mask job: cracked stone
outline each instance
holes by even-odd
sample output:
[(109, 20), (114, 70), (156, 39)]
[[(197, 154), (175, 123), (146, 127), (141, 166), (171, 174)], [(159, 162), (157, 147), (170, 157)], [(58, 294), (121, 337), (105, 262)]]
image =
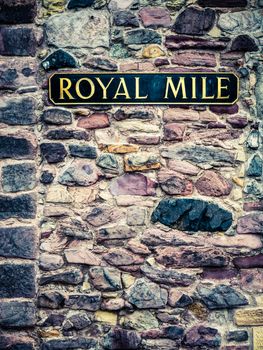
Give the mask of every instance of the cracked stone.
[(62, 49), (58, 49), (52, 53), (42, 61), (42, 65), (45, 70), (57, 69), (62, 68), (76, 68), (78, 67), (78, 63), (75, 57), (71, 54)]

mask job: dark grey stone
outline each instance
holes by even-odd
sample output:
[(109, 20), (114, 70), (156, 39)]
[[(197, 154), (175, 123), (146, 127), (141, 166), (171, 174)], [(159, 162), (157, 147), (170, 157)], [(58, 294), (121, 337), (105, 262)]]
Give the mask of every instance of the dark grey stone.
[(72, 123), (72, 114), (71, 112), (64, 109), (58, 108), (50, 108), (52, 109), (48, 109), (43, 112), (41, 120), (47, 124), (62, 125), (67, 125)]
[(69, 331), (76, 330), (81, 330), (91, 325), (92, 321), (88, 314), (85, 312), (80, 312), (73, 315), (72, 315), (66, 319), (63, 325), (63, 330)]
[(146, 120), (150, 120), (154, 119), (154, 115), (152, 112), (146, 111), (142, 111), (144, 110), (138, 111), (126, 112), (120, 109), (116, 111), (114, 115), (113, 114), (114, 119), (119, 120), (117, 121), (128, 119), (135, 119)]
[(157, 207), (153, 212), (151, 218), (152, 222), (160, 222), (165, 225), (170, 227), (174, 227), (184, 231), (194, 231), (192, 232), (203, 231), (213, 232), (220, 231), (226, 231), (231, 226), (233, 218), (231, 212), (228, 211), (220, 207), (216, 204), (197, 199), (183, 198), (177, 199), (167, 198), (160, 201)]
[(54, 179), (54, 175), (50, 172), (49, 171), (45, 171), (41, 174), (40, 181), (40, 182), (44, 184), (48, 184), (52, 183)]
[(83, 158), (93, 159), (97, 158), (97, 152), (96, 147), (85, 145), (70, 145), (69, 147), (70, 155), (74, 157), (78, 157)]
[(182, 295), (177, 302), (176, 301), (175, 307), (182, 308), (184, 308), (192, 304), (193, 303), (193, 299), (189, 296), (186, 294), (182, 294)]
[(36, 201), (34, 196), (25, 194), (18, 196), (14, 197), (4, 196), (0, 196), (0, 220), (11, 218), (17, 218), (30, 219), (35, 218), (36, 212)]
[(233, 39), (231, 47), (232, 52), (233, 51), (238, 51), (249, 52), (258, 51), (258, 47), (255, 42), (253, 38), (252, 39), (249, 35), (243, 34), (245, 35), (240, 35)]
[(33, 29), (25, 27), (0, 27), (0, 43), (1, 41), (0, 50), (0, 55), (7, 56), (35, 56), (36, 52), (36, 48), (37, 44)]
[(6, 165), (2, 169), (2, 187), (5, 192), (15, 192), (22, 191), (31, 190), (35, 187), (36, 183), (36, 171), (34, 163), (21, 163), (19, 164)]
[(33, 327), (36, 322), (36, 310), (35, 306), (33, 302), (25, 301), (0, 301), (0, 326), (7, 328), (16, 328)]
[(119, 328), (116, 327), (108, 333), (104, 339), (104, 349), (115, 350), (123, 349), (128, 350), (134, 350), (138, 349), (141, 342), (141, 338), (139, 334), (136, 332), (131, 330), (127, 330)]
[(33, 298), (36, 292), (35, 281), (35, 266), (32, 264), (13, 264), (9, 263), (9, 264), (3, 263), (5, 264), (0, 264), (0, 298), (17, 298), (21, 297), (26, 298)]
[(149, 44), (153, 43), (157, 44), (161, 44), (162, 40), (161, 36), (160, 34), (153, 30), (147, 29), (136, 29), (127, 32), (124, 38), (124, 43), (127, 45), (134, 45), (139, 44), (137, 45), (145, 44)]
[(65, 315), (61, 314), (52, 313), (47, 316), (47, 317), (41, 325), (41, 326), (46, 327), (61, 327), (66, 317)]
[(85, 294), (70, 294), (66, 300), (65, 301), (65, 307), (67, 308), (80, 310), (95, 311), (99, 309), (100, 308), (101, 300), (101, 294), (97, 292), (93, 292), (95, 293)]
[(48, 291), (40, 294), (39, 294), (37, 302), (39, 307), (43, 308), (56, 309), (62, 308), (64, 305), (65, 298), (64, 295), (57, 291)]
[(216, 15), (214, 10), (210, 9), (199, 9), (195, 7), (188, 7), (182, 12), (177, 16), (175, 23), (172, 29), (177, 33), (181, 34), (194, 35), (202, 35), (208, 32), (213, 26), (215, 21)]
[(34, 259), (36, 256), (36, 252), (37, 246), (35, 229), (32, 227), (2, 227), (0, 230), (0, 256), (7, 257), (14, 257), (19, 258)]
[(36, 153), (36, 149), (33, 145), (28, 139), (17, 136), (0, 136), (0, 159), (10, 158), (19, 159), (33, 159)]
[(225, 285), (219, 285), (213, 288), (204, 286), (199, 286), (197, 289), (199, 295), (203, 303), (210, 309), (228, 309), (246, 305), (248, 305), (248, 301), (246, 297), (239, 292), (238, 292), (233, 288), (229, 286)]
[(44, 69), (48, 71), (48, 70), (64, 68), (74, 68), (78, 67), (78, 63), (76, 58), (71, 54), (62, 49), (58, 49), (52, 53), (42, 61), (42, 65)]
[(40, 146), (41, 154), (43, 158), (44, 159), (49, 163), (55, 163), (62, 162), (66, 156), (67, 154), (67, 152), (63, 144), (59, 143), (42, 143)]
[(41, 346), (41, 350), (61, 350), (82, 349), (92, 349), (92, 350), (96, 349), (97, 344), (97, 340), (96, 340), (92, 338), (84, 338), (80, 337), (74, 338), (70, 337), (72, 338), (64, 339), (54, 339), (48, 340), (43, 342)]
[(263, 167), (263, 162), (262, 158), (258, 155), (257, 154), (253, 156), (249, 163), (249, 165), (247, 171), (247, 176), (254, 177), (259, 177), (262, 175)]
[(109, 172), (114, 174), (117, 173), (118, 173), (118, 169), (119, 167), (118, 162), (116, 156), (109, 153), (104, 153), (99, 156), (99, 157), (96, 164), (100, 167), (104, 169), (105, 172)]
[(89, 7), (93, 5), (95, 2), (95, 0), (70, 0), (68, 4), (68, 9), (81, 8)]
[(246, 7), (247, 5), (247, 0), (199, 0), (198, 3), (200, 6), (207, 7), (223, 8), (240, 7)]
[(34, 22), (34, 19), (37, 13), (37, 7), (36, 0), (25, 0), (19, 1), (1, 0), (1, 4), (0, 21), (1, 24), (16, 24), (16, 25), (20, 23), (30, 23)]
[(82, 282), (83, 280), (83, 275), (80, 269), (74, 268), (71, 269), (60, 271), (55, 272), (57, 273), (50, 273), (44, 274), (40, 277), (39, 284), (43, 285), (51, 283), (56, 283), (69, 284), (76, 285)]
[(90, 136), (88, 132), (84, 131), (80, 131), (64, 129), (59, 129), (55, 130), (49, 130), (51, 131), (47, 132), (46, 137), (51, 140), (63, 140), (70, 139), (85, 140), (89, 140), (90, 138)]
[(36, 103), (34, 98), (27, 97), (25, 98), (13, 98), (6, 101), (4, 106), (0, 107), (0, 122), (5, 123), (9, 125), (29, 125), (33, 124), (37, 122), (35, 111), (35, 107)]
[(239, 342), (243, 342), (248, 340), (248, 332), (245, 330), (237, 330), (235, 331), (230, 331), (227, 335), (227, 341), (232, 342), (232, 341)]
[(113, 17), (114, 23), (116, 26), (126, 26), (135, 27), (139, 27), (139, 21), (135, 14), (133, 12), (129, 11), (117, 11), (113, 13)]

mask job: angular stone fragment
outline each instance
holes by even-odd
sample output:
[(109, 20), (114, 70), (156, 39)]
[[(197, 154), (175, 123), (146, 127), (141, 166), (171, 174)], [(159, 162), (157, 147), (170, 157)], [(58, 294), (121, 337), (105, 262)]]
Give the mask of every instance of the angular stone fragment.
[(105, 113), (94, 113), (87, 117), (83, 117), (78, 120), (78, 122), (77, 126), (82, 128), (89, 129), (99, 129), (108, 127), (110, 125), (108, 115)]
[[(145, 58), (156, 58), (161, 56), (165, 56), (165, 54), (163, 50), (159, 46), (155, 44), (152, 44), (147, 46), (143, 49), (142, 56)], [(158, 65), (156, 61), (155, 60), (155, 65)], [(168, 63), (169, 65), (169, 62)]]
[(248, 122), (247, 118), (237, 115), (238, 116), (233, 116), (227, 117), (227, 122), (234, 128), (241, 129), (247, 126)]
[(146, 8), (142, 8), (139, 12), (139, 15), (144, 26), (145, 27), (157, 28), (160, 27), (169, 27), (171, 24), (171, 18), (169, 12), (169, 11), (162, 7), (144, 7)]
[(231, 183), (220, 174), (217, 173), (213, 171), (205, 171), (202, 176), (196, 181), (195, 186), (196, 187), (198, 192), (203, 195), (212, 196), (218, 197), (227, 195), (231, 192), (232, 188), (233, 187)]
[(262, 268), (263, 266), (263, 254), (256, 254), (258, 255), (239, 257), (237, 257), (233, 259), (233, 264), (237, 267), (242, 269), (253, 268), (258, 268), (256, 267)]
[(231, 46), (231, 50), (234, 51), (242, 51), (247, 52), (258, 51), (258, 47), (253, 39), (248, 35), (244, 34), (245, 35), (240, 35), (234, 39)]
[(128, 155), (124, 158), (124, 165), (125, 171), (130, 172), (137, 171), (141, 171), (159, 169), (160, 167), (160, 163), (159, 156), (153, 153), (144, 152), (140, 152), (140, 153)]
[(71, 269), (55, 271), (55, 273), (51, 273), (43, 274), (40, 279), (39, 282), (40, 285), (43, 285), (51, 283), (56, 283), (69, 284), (76, 285), (82, 282), (83, 280), (83, 275), (81, 270), (76, 268), (69, 268)]
[(131, 226), (141, 226), (145, 224), (145, 220), (147, 212), (146, 212), (145, 208), (135, 207), (130, 207), (129, 211), (127, 213), (127, 224)]
[(147, 120), (151, 120), (155, 117), (153, 113), (154, 112), (141, 110), (137, 110), (129, 111), (131, 110), (126, 111), (122, 109), (120, 109), (116, 111), (113, 118), (119, 121), (127, 119), (132, 119)]
[(95, 48), (100, 46), (105, 47), (109, 47), (109, 20), (108, 13), (104, 10), (100, 10), (99, 13), (91, 9), (84, 9), (76, 12), (68, 12), (58, 15), (51, 16), (46, 23), (46, 31), (48, 43), (55, 46), (65, 48), (69, 47), (78, 48)]
[(71, 112), (61, 108), (51, 108), (44, 111), (41, 118), (46, 124), (63, 125), (71, 124), (72, 122), (72, 114)]
[(4, 192), (14, 192), (31, 190), (35, 187), (36, 183), (36, 171), (34, 163), (20, 163), (18, 164), (7, 165), (2, 168), (2, 185)]
[(197, 67), (195, 66), (215, 67), (216, 65), (216, 58), (214, 54), (210, 53), (205, 53), (193, 51), (188, 52), (180, 51), (175, 53), (171, 61), (174, 64), (186, 66), (192, 66)]
[(37, 5), (36, 0), (25, 0), (13, 1), (7, 0), (3, 0), (1, 2), (0, 24), (11, 24), (28, 23), (32, 23), (37, 13)]
[(40, 269), (47, 271), (57, 270), (63, 266), (64, 262), (62, 257), (58, 255), (45, 253), (43, 253), (40, 255), (39, 262)]
[(133, 12), (129, 11), (121, 10), (123, 11), (117, 11), (113, 13), (113, 20), (115, 25), (120, 26), (135, 27), (139, 27), (139, 21), (135, 14)]
[(184, 124), (173, 123), (169, 123), (164, 125), (164, 140), (171, 141), (182, 141), (184, 136), (184, 134), (186, 127)]
[(86, 249), (70, 248), (71, 249), (67, 249), (64, 251), (66, 259), (68, 263), (78, 264), (93, 265), (100, 265), (101, 263), (101, 259), (91, 251), (90, 251)]
[(240, 7), (246, 7), (247, 5), (247, 0), (207, 0), (199, 0), (198, 3), (200, 6), (207, 7), (223, 8)]
[(101, 298), (101, 294), (99, 293), (93, 292), (95, 293), (83, 294), (70, 294), (65, 301), (65, 307), (67, 308), (80, 310), (94, 311), (98, 310), (100, 308)]
[(263, 310), (262, 306), (257, 308), (251, 308), (247, 309), (247, 308), (240, 309), (236, 311), (234, 316), (235, 322), (238, 326), (262, 326), (263, 324)]
[(150, 44), (161, 44), (161, 35), (158, 33), (152, 30), (148, 29), (137, 29), (130, 31), (126, 32), (126, 34), (124, 38), (124, 43), (127, 45), (131, 45)]
[(96, 289), (103, 291), (113, 291), (120, 290), (122, 287), (121, 276), (120, 272), (116, 269), (111, 267), (93, 267), (89, 269), (89, 274), (91, 278), (91, 282)]
[(42, 143), (40, 146), (41, 154), (43, 158), (44, 159), (49, 163), (55, 163), (62, 162), (66, 156), (67, 154), (67, 152), (63, 144), (59, 143)]
[(123, 266), (132, 265), (136, 265), (140, 264), (144, 262), (144, 259), (139, 256), (129, 252), (128, 250), (121, 248), (111, 248), (113, 249), (109, 249), (107, 253), (105, 254), (103, 258), (110, 264), (116, 266), (120, 266), (125, 265)]
[(183, 176), (175, 172), (164, 169), (162, 169), (158, 174), (158, 179), (161, 189), (166, 193), (172, 195), (187, 195), (192, 194), (193, 190), (193, 186), (192, 182), (187, 179)]
[(96, 227), (101, 226), (116, 220), (120, 220), (122, 216), (122, 212), (117, 210), (113, 207), (106, 205), (102, 206), (91, 207), (87, 212), (87, 216), (85, 218), (85, 219), (89, 224)]
[(166, 266), (177, 267), (222, 267), (228, 265), (228, 258), (226, 257), (221, 249), (209, 247), (197, 247), (189, 248), (185, 247), (183, 248), (167, 247), (163, 248), (157, 248), (157, 254), (156, 261)]
[(36, 212), (36, 200), (35, 196), (34, 196), (26, 194), (22, 195), (13, 197), (7, 196), (0, 196), (0, 220), (11, 218), (16, 218), (31, 219), (35, 218)]
[(48, 292), (44, 292), (39, 294), (38, 297), (38, 306), (43, 308), (56, 309), (62, 308), (64, 304), (65, 299), (64, 295), (56, 291), (52, 291)]
[(122, 317), (121, 322), (125, 328), (133, 329), (141, 331), (145, 330), (150, 329), (158, 328), (158, 321), (154, 315), (149, 311), (148, 310), (138, 311), (137, 310), (130, 314), (127, 314), (123, 319)]
[(83, 239), (92, 239), (93, 237), (92, 233), (85, 223), (84, 225), (81, 221), (74, 219), (73, 219), (69, 221), (70, 222), (65, 221), (61, 223), (58, 229), (58, 232), (65, 236), (75, 238), (80, 240)]
[(215, 11), (211, 9), (202, 10), (195, 7), (188, 7), (182, 12), (177, 16), (175, 23), (172, 29), (177, 33), (181, 34), (194, 35), (202, 35), (208, 32), (213, 27), (215, 20), (216, 16), (215, 15)]
[(49, 131), (48, 131), (45, 136), (47, 139), (54, 140), (66, 140), (70, 139), (83, 140), (88, 140), (90, 139), (90, 135), (88, 132), (84, 131), (73, 130), (65, 129), (54, 129)]
[(156, 183), (147, 177), (142, 174), (137, 173), (139, 174), (125, 174), (122, 176), (112, 181), (110, 188), (111, 193), (116, 196), (123, 195), (128, 195), (149, 196), (153, 196), (155, 195), (155, 191)]
[(97, 340), (93, 338), (87, 338), (79, 337), (75, 338), (73, 337), (69, 337), (71, 338), (59, 339), (50, 339), (43, 342), (41, 346), (41, 350), (61, 350), (68, 349), (66, 350), (81, 349), (88, 349), (92, 350), (96, 348), (97, 344)]
[(191, 49), (191, 50), (195, 49), (204, 50), (222, 50), (226, 48), (230, 39), (225, 37), (220, 38), (216, 39), (209, 39), (203, 38), (191, 37), (184, 35), (167, 35), (165, 38), (165, 46), (170, 49)]
[(0, 159), (10, 158), (19, 159), (33, 159), (36, 153), (36, 147), (35, 142), (33, 143), (30, 134), (30, 137), (25, 137), (17, 135), (12, 135), (6, 136), (0, 135)]
[(258, 10), (245, 10), (247, 11), (242, 11), (222, 13), (219, 18), (218, 24), (219, 28), (227, 33), (236, 34), (243, 34), (245, 31), (252, 32), (260, 30), (262, 23), (262, 13)]
[(235, 331), (230, 331), (227, 335), (227, 341), (233, 341), (240, 342), (247, 341), (248, 339), (248, 332), (244, 330), (239, 330)]
[(46, 57), (41, 63), (44, 69), (48, 71), (49, 70), (63, 68), (74, 68), (78, 67), (78, 63), (76, 58), (71, 54), (62, 49), (58, 49)]
[(117, 65), (113, 60), (110, 60), (106, 58), (96, 57), (92, 57), (84, 61), (83, 64), (86, 68), (87, 67), (98, 70), (96, 69), (107, 71), (116, 71), (118, 70), (118, 66)]
[(259, 213), (254, 213), (248, 214), (239, 218), (238, 220), (237, 227), (237, 233), (242, 233), (246, 234), (248, 233), (259, 234), (263, 234), (263, 213), (257, 212)]
[(226, 114), (231, 114), (229, 115), (236, 114), (238, 112), (239, 108), (237, 104), (234, 104), (229, 106), (225, 105), (218, 105), (210, 106), (210, 110), (214, 113), (219, 114), (217, 115)]
[(0, 326), (7, 328), (18, 328), (33, 327), (36, 323), (36, 310), (35, 306), (33, 302), (25, 301), (0, 301)]
[(221, 342), (221, 337), (217, 330), (213, 328), (202, 326), (195, 326), (191, 328), (187, 331), (183, 341), (183, 344), (188, 348), (205, 348), (209, 349), (214, 348), (219, 349)]
[(141, 268), (141, 270), (145, 276), (157, 283), (162, 284), (166, 284), (174, 286), (188, 286), (194, 283), (195, 279), (195, 277), (191, 275), (188, 275), (184, 273), (179, 273), (177, 270), (173, 269), (162, 269), (158, 267), (152, 266), (148, 264), (144, 264)]
[(93, 159), (97, 158), (97, 152), (95, 147), (86, 145), (69, 145), (69, 149), (70, 153), (71, 156), (76, 157), (84, 158)]
[(13, 257), (20, 258), (33, 259), (36, 257), (37, 241), (37, 235), (33, 227), (24, 227), (4, 227), (0, 228), (0, 256), (7, 257)]
[(25, 27), (0, 27), (0, 43), (1, 41), (0, 50), (0, 55), (7, 56), (35, 56), (37, 44), (33, 29)]
[(126, 225), (118, 225), (120, 226), (107, 227), (99, 229), (99, 230), (97, 234), (97, 241), (99, 242), (103, 242), (109, 240), (117, 240), (115, 239), (121, 240), (128, 239), (133, 237), (137, 234), (131, 228)]
[(63, 330), (69, 331), (76, 330), (81, 330), (91, 325), (92, 322), (90, 318), (86, 312), (79, 312), (75, 314), (74, 314), (67, 318), (63, 324)]
[(115, 155), (105, 153), (100, 155), (96, 163), (98, 166), (102, 168), (104, 172), (112, 174), (118, 174), (119, 172), (119, 164), (117, 159)]
[(257, 154), (255, 154), (250, 160), (249, 165), (247, 171), (247, 176), (255, 177), (259, 177), (262, 175), (263, 169), (263, 161), (261, 157)]
[(35, 108), (36, 102), (34, 98), (27, 97), (25, 98), (21, 98), (3, 99), (3, 100), (0, 106), (0, 122), (5, 123), (9, 125), (31, 125), (37, 122), (37, 118), (35, 112)]
[(138, 349), (139, 346), (141, 341), (141, 337), (135, 331), (131, 331), (119, 328), (114, 328), (113, 330), (108, 333), (104, 339), (104, 348), (110, 350), (125, 349), (129, 350), (134, 349)]
[(149, 281), (143, 278), (136, 280), (135, 284), (128, 290), (127, 295), (127, 300), (138, 308), (140, 309), (155, 308), (159, 308), (165, 306), (167, 302), (168, 295), (166, 290), (161, 288), (156, 284)]
[(96, 0), (70, 0), (68, 4), (68, 9), (81, 8), (89, 7), (93, 5), (95, 1)]
[(228, 211), (218, 206), (218, 205), (201, 200), (195, 199), (164, 199), (159, 202), (159, 204), (152, 214), (151, 222), (156, 222), (158, 221), (167, 226), (171, 227), (175, 227), (181, 230), (192, 231), (207, 231), (212, 232), (221, 231), (225, 231), (232, 225), (232, 214)]
[(22, 335), (21, 337), (18, 333), (18, 336), (14, 335), (9, 335), (11, 336), (5, 335), (1, 335), (0, 338), (0, 350), (9, 349), (7, 348), (12, 349), (17, 350), (15, 349), (21, 350), (19, 349), (26, 350), (34, 350), (34, 344), (32, 340), (32, 338), (24, 336)]
[(208, 286), (201, 285), (197, 289), (201, 299), (206, 306), (211, 310), (216, 309), (228, 309), (249, 304), (247, 298), (239, 292), (238, 292), (233, 288), (229, 286), (225, 285), (219, 285), (212, 289)]

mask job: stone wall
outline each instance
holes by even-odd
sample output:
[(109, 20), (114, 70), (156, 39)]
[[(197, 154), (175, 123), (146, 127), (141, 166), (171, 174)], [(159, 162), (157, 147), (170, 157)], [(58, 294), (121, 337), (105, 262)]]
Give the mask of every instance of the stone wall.
[[(253, 348), (253, 331), (256, 350), (262, 349), (263, 338), (263, 260), (261, 239), (263, 231), (262, 147), (263, 83), (262, 50), (263, 43), (262, 24), (263, 0), (110, 0), (42, 0), (0, 0), (0, 85), (1, 93), (0, 116), (0, 221), (0, 349), (26, 350), (95, 349), (137, 349), (156, 350), (195, 349), (247, 350)], [(56, 108), (49, 103), (47, 95), (47, 80), (51, 73), (60, 69), (97, 71), (148, 72), (234, 71), (240, 76), (241, 92), (239, 102), (232, 106), (182, 108), (149, 106), (76, 108), (72, 109)]]

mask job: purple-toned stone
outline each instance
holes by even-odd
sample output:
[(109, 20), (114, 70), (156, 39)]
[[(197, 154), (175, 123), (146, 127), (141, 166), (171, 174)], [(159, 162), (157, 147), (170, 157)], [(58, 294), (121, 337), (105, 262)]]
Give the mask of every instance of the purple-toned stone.
[(237, 269), (221, 268), (204, 268), (202, 275), (201, 275), (203, 279), (222, 280), (226, 279), (227, 280), (228, 280), (237, 276), (238, 275), (238, 271)]
[(183, 342), (186, 347), (195, 348), (202, 349), (200, 348), (208, 349), (215, 348), (219, 348), (221, 343), (221, 337), (217, 329), (212, 328), (203, 326), (202, 325), (200, 326), (195, 326), (189, 329), (185, 335)]
[(236, 51), (249, 52), (258, 51), (258, 47), (255, 42), (250, 36), (245, 34), (246, 35), (240, 35), (234, 39), (232, 43), (231, 48), (232, 51)]
[(35, 56), (36, 52), (36, 48), (37, 44), (35, 36), (32, 28), (22, 27), (0, 27), (0, 55), (7, 56)]
[(157, 193), (155, 191), (156, 183), (147, 177), (142, 174), (137, 173), (135, 174), (125, 174), (122, 176), (118, 178), (113, 180), (110, 186), (110, 190), (112, 194), (116, 196), (121, 195), (130, 195), (149, 196), (153, 196)]
[(171, 18), (168, 10), (162, 7), (146, 7), (142, 9), (141, 9), (139, 13), (139, 15), (144, 26), (147, 27), (155, 28), (162, 27), (169, 27), (171, 24)]
[(243, 207), (244, 211), (248, 211), (246, 212), (253, 211), (263, 211), (263, 200), (261, 200), (257, 202), (250, 202), (244, 203)]
[(231, 116), (226, 119), (229, 124), (234, 128), (241, 129), (247, 126), (248, 124), (248, 120), (247, 118), (242, 116), (237, 115), (235, 116)]
[(240, 257), (234, 258), (233, 261), (234, 265), (239, 268), (258, 268), (256, 267), (262, 268), (263, 266), (263, 254), (257, 254), (259, 255)]
[(237, 104), (233, 104), (235, 105), (228, 106), (226, 105), (210, 106), (210, 110), (215, 113), (220, 115), (221, 114), (234, 114), (238, 113), (239, 108)]
[(3, 24), (9, 24), (28, 23), (32, 23), (37, 13), (37, 7), (36, 0), (1, 0), (0, 3), (0, 23)]
[(229, 38), (207, 39), (203, 38), (191, 37), (184, 35), (168, 35), (165, 39), (165, 45), (167, 48), (176, 50), (179, 49), (188, 49), (215, 50), (222, 50), (226, 48), (230, 39)]
[(251, 213), (239, 218), (238, 220), (237, 227), (237, 233), (241, 233), (247, 234), (245, 233), (263, 234), (263, 213)]

